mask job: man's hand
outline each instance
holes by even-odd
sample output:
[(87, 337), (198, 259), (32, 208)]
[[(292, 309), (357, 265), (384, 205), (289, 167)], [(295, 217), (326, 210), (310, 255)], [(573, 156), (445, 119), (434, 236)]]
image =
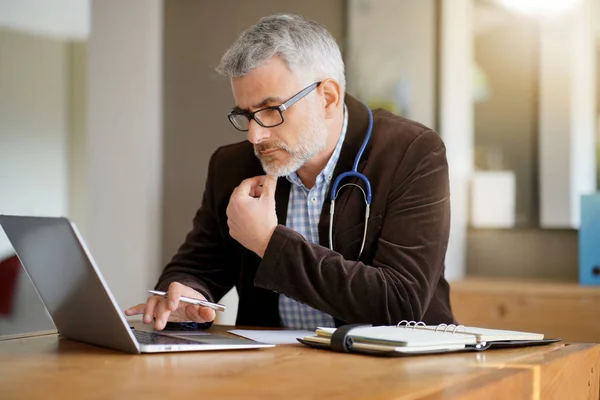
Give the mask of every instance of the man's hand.
[(155, 318), (154, 327), (157, 330), (162, 330), (166, 325), (167, 321), (178, 322), (184, 322), (191, 321), (200, 323), (213, 321), (215, 318), (215, 311), (211, 308), (185, 303), (179, 301), (180, 296), (184, 296), (203, 300), (207, 300), (204, 296), (193, 289), (178, 282), (174, 282), (169, 285), (167, 297), (157, 296), (151, 296), (145, 304), (139, 304), (126, 310), (125, 313), (128, 316), (143, 314), (143, 323), (150, 324)]
[(269, 175), (245, 179), (232, 193), (226, 212), (228, 219), (229, 232), (231, 236), (248, 249), (263, 257), (264, 253), (278, 222), (275, 207), (275, 193), (277, 178)]

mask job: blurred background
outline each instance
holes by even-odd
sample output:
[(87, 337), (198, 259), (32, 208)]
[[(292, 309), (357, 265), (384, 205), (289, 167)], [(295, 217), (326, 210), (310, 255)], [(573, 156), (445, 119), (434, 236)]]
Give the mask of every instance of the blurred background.
[[(0, 214), (67, 216), (77, 224), (122, 310), (145, 300), (162, 269), (184, 239), (202, 197), (208, 159), (218, 146), (246, 139), (225, 118), (233, 103), (229, 82), (213, 72), (222, 55), (239, 33), (265, 15), (284, 12), (301, 14), (326, 26), (337, 40), (345, 57), (349, 92), (374, 107), (386, 108), (436, 129), (446, 142), (451, 177), (452, 227), (445, 272), (453, 287), (453, 306), (459, 322), (494, 327), (536, 330), (565, 336), (563, 317), (586, 321), (584, 337), (568, 331), (575, 340), (600, 341), (599, 306), (600, 288), (580, 283), (600, 283), (600, 269), (585, 276), (588, 265), (580, 266), (580, 228), (589, 215), (582, 215), (581, 196), (597, 196), (600, 165), (598, 140), (600, 53), (600, 0), (305, 0), (301, 2), (266, 0), (0, 0)], [(0, 307), (0, 334), (54, 328), (25, 273), (0, 267), (4, 308)], [(230, 306), (217, 322), (235, 324), (237, 296), (233, 291), (221, 300)], [(0, 231), (0, 261), (15, 255), (4, 233)]]

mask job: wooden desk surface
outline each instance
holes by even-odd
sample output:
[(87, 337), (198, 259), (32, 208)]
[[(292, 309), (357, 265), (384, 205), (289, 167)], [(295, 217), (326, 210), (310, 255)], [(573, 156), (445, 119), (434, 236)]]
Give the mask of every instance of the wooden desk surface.
[[(478, 399), (598, 399), (600, 346), (591, 344), (561, 344), (506, 350), (489, 350), (485, 352), (391, 358), (336, 353), (297, 345), (280, 345), (274, 348), (237, 351), (197, 352), (130, 355), (65, 339), (52, 333), (37, 337), (17, 338), (0, 341), (0, 399), (73, 398), (118, 399), (147, 398), (210, 399), (233, 398), (256, 399), (427, 399), (439, 398)], [(216, 327), (210, 330), (224, 332), (225, 328)]]

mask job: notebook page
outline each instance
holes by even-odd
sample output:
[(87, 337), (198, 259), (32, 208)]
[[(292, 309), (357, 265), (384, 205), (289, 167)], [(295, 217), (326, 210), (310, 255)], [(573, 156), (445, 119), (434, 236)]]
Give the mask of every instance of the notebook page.
[(420, 353), (435, 352), (456, 351), (465, 349), (465, 344), (455, 344), (427, 346), (393, 346), (363, 342), (354, 342), (353, 347), (357, 349), (366, 350), (374, 350), (384, 352), (390, 352), (405, 353), (409, 354), (413, 353), (417, 354)]
[[(359, 327), (352, 330), (349, 335), (356, 341), (385, 344), (397, 346), (434, 346), (455, 345), (460, 344), (464, 345), (477, 343), (475, 336), (467, 334), (459, 333), (452, 334), (427, 330), (421, 330), (398, 328), (395, 326), (378, 326), (374, 327)], [(318, 328), (317, 334), (329, 336), (335, 331), (335, 328)]]
[[(465, 326), (465, 327), (461, 326), (457, 329), (455, 334), (459, 332), (475, 335), (478, 342), (499, 341), (526, 340), (540, 340), (544, 339), (544, 335), (539, 333), (524, 332), (520, 331), (506, 330), (484, 328)], [(420, 326), (416, 328), (418, 329), (432, 331), (436, 331), (436, 326), (429, 326)]]
[(470, 327), (465, 327), (466, 332), (477, 336), (478, 341), (489, 341), (512, 340), (540, 340), (544, 339), (544, 335), (539, 333), (524, 332), (520, 331), (504, 330), (493, 329), (474, 327)]

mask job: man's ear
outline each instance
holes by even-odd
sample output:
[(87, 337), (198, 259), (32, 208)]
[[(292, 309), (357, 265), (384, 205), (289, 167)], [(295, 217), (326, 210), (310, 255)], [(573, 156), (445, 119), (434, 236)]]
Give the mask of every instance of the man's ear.
[(343, 101), (340, 84), (336, 80), (330, 79), (326, 79), (321, 82), (318, 88), (322, 95), (325, 100), (325, 118), (330, 119), (334, 117), (339, 109), (343, 105)]

